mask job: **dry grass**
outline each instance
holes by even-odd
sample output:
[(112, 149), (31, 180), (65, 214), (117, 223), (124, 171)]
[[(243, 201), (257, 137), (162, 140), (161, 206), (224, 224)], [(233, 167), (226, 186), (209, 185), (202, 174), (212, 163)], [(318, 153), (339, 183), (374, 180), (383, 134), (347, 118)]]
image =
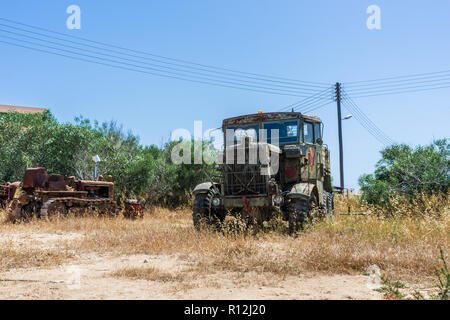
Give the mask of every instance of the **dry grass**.
[[(448, 203), (443, 203), (440, 216), (427, 216), (423, 217), (405, 216), (382, 218), (374, 215), (364, 216), (342, 216), (338, 214), (334, 219), (323, 221), (294, 238), (280, 231), (260, 232), (254, 235), (246, 234), (227, 234), (209, 231), (197, 232), (192, 225), (190, 210), (178, 210), (156, 209), (147, 213), (143, 220), (132, 221), (121, 218), (81, 218), (59, 219), (52, 221), (33, 221), (21, 224), (13, 224), (6, 222), (0, 223), (0, 233), (81, 233), (83, 237), (67, 243), (65, 251), (72, 250), (78, 254), (91, 253), (116, 255), (145, 254), (165, 254), (188, 255), (194, 259), (197, 274), (221, 271), (245, 272), (254, 271), (280, 276), (295, 275), (312, 271), (331, 274), (336, 273), (361, 273), (370, 265), (378, 265), (384, 273), (392, 277), (421, 281), (433, 276), (435, 268), (439, 266), (439, 248), (442, 247), (448, 256), (450, 240), (450, 218)], [(42, 252), (16, 251), (16, 249), (7, 251), (0, 251), (0, 266), (25, 266), (34, 264), (33, 256), (40, 257), (44, 264), (58, 264), (71, 257), (65, 254), (52, 256), (47, 249)], [(138, 269), (118, 270), (115, 276), (160, 281), (182, 281), (182, 278), (152, 268)]]
[(18, 249), (2, 245), (0, 249), (0, 270), (6, 271), (4, 270), (19, 268), (42, 267), (62, 264), (75, 257), (72, 252), (64, 250)]
[(136, 280), (144, 280), (166, 282), (182, 282), (187, 279), (183, 275), (179, 273), (175, 274), (169, 273), (154, 267), (130, 267), (126, 268), (122, 268), (110, 274), (114, 277), (135, 279)]
[(404, 196), (392, 196), (391, 202), (392, 202), (391, 208), (383, 208), (365, 204), (360, 201), (360, 195), (349, 193), (335, 195), (335, 209), (336, 213), (346, 213), (350, 212), (355, 213), (368, 213), (380, 216), (398, 216), (435, 217), (441, 217), (448, 213), (450, 206), (450, 197), (445, 194), (435, 194), (431, 195), (423, 194), (417, 195), (414, 199)]
[(359, 195), (354, 194), (349, 192), (349, 193), (340, 194), (336, 194), (334, 197), (335, 212), (337, 213), (360, 212), (365, 212), (369, 210), (369, 208), (361, 203), (360, 203), (359, 199)]

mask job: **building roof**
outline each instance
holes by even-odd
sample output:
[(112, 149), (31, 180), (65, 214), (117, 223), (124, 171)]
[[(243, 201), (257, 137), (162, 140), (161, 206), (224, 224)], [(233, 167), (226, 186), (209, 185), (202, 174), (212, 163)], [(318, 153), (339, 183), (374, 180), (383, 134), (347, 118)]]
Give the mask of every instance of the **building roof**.
[(42, 113), (46, 111), (48, 109), (43, 108), (25, 107), (20, 106), (0, 105), (0, 113), (13, 112), (23, 113), (30, 114)]

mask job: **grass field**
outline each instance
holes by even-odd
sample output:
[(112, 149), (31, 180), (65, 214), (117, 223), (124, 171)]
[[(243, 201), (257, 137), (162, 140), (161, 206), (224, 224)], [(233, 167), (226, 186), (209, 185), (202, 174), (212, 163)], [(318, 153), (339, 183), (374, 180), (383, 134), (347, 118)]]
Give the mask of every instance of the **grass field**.
[[(377, 265), (387, 277), (417, 283), (431, 283), (436, 268), (440, 266), (439, 251), (441, 247), (448, 256), (450, 245), (450, 221), (449, 204), (440, 202), (439, 215), (427, 215), (423, 216), (399, 215), (381, 218), (376, 215), (352, 216), (337, 214), (335, 218), (324, 220), (295, 237), (288, 235), (286, 226), (278, 222), (263, 230), (248, 233), (230, 232), (197, 231), (192, 227), (191, 211), (187, 209), (171, 210), (158, 208), (147, 212), (144, 219), (133, 221), (121, 218), (90, 217), (80, 218), (57, 218), (51, 221), (36, 220), (29, 222), (12, 224), (2, 215), (0, 226), (0, 270), (37, 267), (42, 268), (71, 263), (88, 254), (114, 257), (132, 255), (176, 255), (190, 261), (189, 266), (176, 273), (153, 267), (141, 266), (121, 267), (110, 273), (112, 277), (154, 281), (186, 283), (189, 279), (197, 279), (203, 275), (220, 272), (225, 273), (245, 274), (250, 272), (262, 275), (268, 279), (284, 279), (309, 273), (328, 275), (361, 275), (371, 265)], [(337, 210), (346, 212), (347, 199), (338, 199)]]

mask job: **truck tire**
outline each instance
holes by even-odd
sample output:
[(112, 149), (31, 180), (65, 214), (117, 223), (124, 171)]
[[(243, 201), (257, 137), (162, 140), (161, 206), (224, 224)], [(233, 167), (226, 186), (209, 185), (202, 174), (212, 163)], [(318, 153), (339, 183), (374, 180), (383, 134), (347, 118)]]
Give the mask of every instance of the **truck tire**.
[(312, 193), (308, 201), (295, 199), (292, 199), (290, 203), (288, 208), (289, 216), (289, 231), (292, 236), (299, 231), (303, 229), (306, 222), (311, 223), (315, 223), (318, 217), (318, 210), (319, 208), (317, 199), (314, 193)]
[(193, 222), (196, 229), (199, 231), (203, 223), (209, 225), (215, 225), (217, 228), (223, 220), (224, 216), (222, 212), (218, 209), (212, 208), (212, 199), (220, 194), (215, 190), (211, 189), (206, 193), (201, 193), (196, 195), (194, 199), (193, 210)]

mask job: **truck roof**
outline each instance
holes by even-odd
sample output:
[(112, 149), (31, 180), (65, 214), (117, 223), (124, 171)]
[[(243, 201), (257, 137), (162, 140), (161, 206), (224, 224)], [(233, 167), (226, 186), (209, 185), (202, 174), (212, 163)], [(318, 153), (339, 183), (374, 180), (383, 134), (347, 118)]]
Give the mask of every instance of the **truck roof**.
[(274, 121), (294, 119), (304, 119), (316, 122), (321, 122), (320, 118), (316, 116), (302, 114), (297, 112), (272, 112), (268, 113), (261, 113), (245, 115), (229, 118), (223, 120), (223, 126), (225, 127), (231, 125), (243, 124), (250, 123), (261, 122)]

